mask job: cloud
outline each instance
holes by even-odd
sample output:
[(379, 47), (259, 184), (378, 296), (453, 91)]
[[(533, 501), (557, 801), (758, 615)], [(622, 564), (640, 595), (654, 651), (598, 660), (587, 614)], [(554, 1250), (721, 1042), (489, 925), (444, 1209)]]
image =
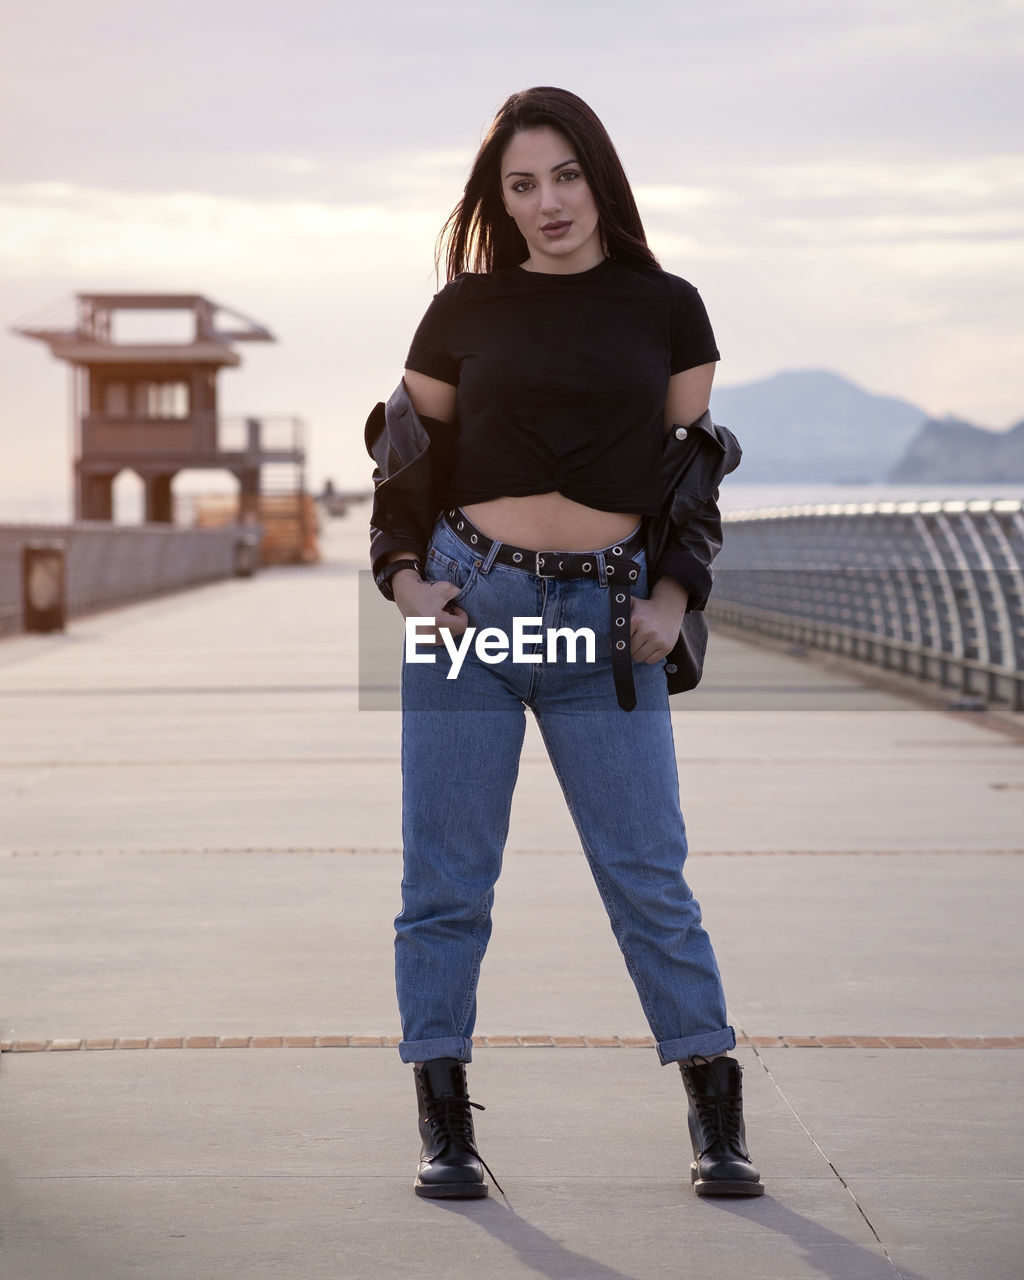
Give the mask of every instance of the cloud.
[[(447, 213), (471, 156), (465, 149), (412, 153), (378, 166), (375, 199), (359, 202), (301, 199), (255, 199), (191, 191), (127, 192), (58, 181), (0, 185), (0, 266), (8, 277), (132, 273), (140, 270), (202, 272), (211, 266), (255, 275), (322, 272), (328, 260), (344, 273), (371, 262), (421, 257)], [(1018, 156), (991, 156), (970, 162), (899, 164), (858, 161), (708, 168), (691, 184), (639, 182), (634, 191), (652, 239), (676, 252), (716, 258), (744, 258), (772, 249), (796, 252), (858, 250), (868, 247), (903, 246), (914, 275), (931, 253), (936, 271), (955, 271), (970, 263), (976, 249), (989, 260), (1002, 254), (1014, 272), (1020, 267), (1024, 238), (1024, 164)], [(267, 165), (294, 172), (317, 163), (305, 156), (267, 156)]]
[[(947, 233), (958, 236), (977, 226), (979, 237), (988, 239), (997, 225), (1016, 235), (1024, 226), (1024, 156), (998, 155), (951, 163), (907, 162), (817, 161), (736, 167), (724, 166), (701, 169), (696, 185), (640, 184), (635, 188), (639, 205), (656, 214), (698, 209), (735, 215), (746, 222), (748, 234), (782, 219), (845, 228), (836, 234), (842, 240), (860, 221), (867, 225), (889, 218), (901, 222), (890, 229), (899, 234), (915, 223), (927, 234), (927, 222), (948, 219)], [(856, 238), (877, 238), (877, 230)], [(887, 228), (877, 227), (884, 237)]]
[(104, 190), (63, 183), (33, 183), (0, 187), (0, 268), (9, 276), (109, 275), (114, 277), (150, 270), (159, 274), (184, 273), (196, 277), (208, 268), (279, 279), (283, 273), (323, 273), (325, 263), (359, 251), (348, 264), (357, 271), (377, 254), (397, 255), (405, 243), (418, 251), (436, 235), (436, 214), (375, 204), (343, 205), (312, 201), (258, 201), (185, 191), (157, 195)]
[(694, 185), (644, 184), (637, 188), (638, 203), (652, 244), (665, 263), (704, 263), (720, 274), (754, 263), (759, 276), (769, 272), (773, 263), (789, 294), (812, 295), (815, 288), (827, 287), (829, 304), (857, 308), (866, 281), (872, 284), (871, 298), (890, 297), (900, 313), (918, 313), (922, 293), (929, 292), (928, 314), (960, 315), (963, 296), (970, 293), (969, 315), (982, 329), (986, 324), (980, 285), (990, 290), (995, 316), (1001, 313), (1011, 282), (1024, 291), (1024, 161), (1018, 156), (991, 156), (973, 162), (897, 164), (860, 161), (707, 168), (696, 175)]

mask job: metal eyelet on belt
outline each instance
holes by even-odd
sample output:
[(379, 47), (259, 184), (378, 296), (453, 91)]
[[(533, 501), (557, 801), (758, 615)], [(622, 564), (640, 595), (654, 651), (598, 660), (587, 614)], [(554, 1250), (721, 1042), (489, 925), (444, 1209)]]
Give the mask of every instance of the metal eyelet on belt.
[(475, 534), (470, 535), (470, 540), (472, 544), (476, 544), (478, 541), (478, 536)]
[(621, 640), (616, 643), (616, 648), (619, 650), (623, 650), (625, 647), (625, 642)]
[(617, 556), (621, 556), (623, 554), (621, 546), (616, 546), (612, 548), (612, 554)]
[(622, 617), (616, 619), (616, 626), (623, 626), (625, 623), (625, 619)]
[(606, 566), (606, 574), (611, 577), (614, 573), (614, 567), (609, 565), (610, 566)]
[(628, 575), (631, 580), (635, 580), (637, 576), (637, 571), (633, 570)]
[(521, 562), (523, 558), (521, 552), (515, 552), (512, 556), (513, 561), (517, 564)]
[(457, 525), (457, 530), (461, 532), (464, 528), (464, 521), (459, 521)]
[(590, 562), (584, 562), (581, 567), (584, 572), (589, 572), (592, 567)]
[(454, 519), (457, 513), (453, 510), (448, 512), (449, 518)]
[(625, 600), (625, 594), (618, 593), (615, 598), (617, 603), (623, 603)]

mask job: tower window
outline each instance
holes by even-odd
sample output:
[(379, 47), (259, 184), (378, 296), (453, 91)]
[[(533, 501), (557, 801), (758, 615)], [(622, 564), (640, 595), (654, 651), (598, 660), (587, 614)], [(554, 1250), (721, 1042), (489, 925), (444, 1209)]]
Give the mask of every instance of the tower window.
[(188, 388), (185, 382), (146, 382), (135, 383), (135, 411), (137, 416), (151, 418), (169, 418), (182, 419), (188, 417)]

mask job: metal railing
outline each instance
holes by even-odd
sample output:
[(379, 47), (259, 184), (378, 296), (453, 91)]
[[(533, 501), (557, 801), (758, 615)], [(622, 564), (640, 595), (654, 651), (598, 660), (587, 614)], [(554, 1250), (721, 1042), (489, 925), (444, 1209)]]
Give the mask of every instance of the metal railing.
[(287, 455), (304, 456), (306, 445), (306, 430), (304, 420), (294, 415), (281, 413), (269, 414), (218, 415), (216, 419), (217, 449), (222, 452), (266, 452)]
[(51, 548), (63, 552), (65, 593), (64, 611), (69, 618), (231, 576), (249, 576), (258, 562), (258, 531), (237, 526), (209, 529), (187, 529), (158, 525), (116, 527), (104, 522), (81, 522), (66, 524), (0, 524), (0, 635), (22, 631), (25, 626), (25, 585), (23, 575), (23, 556), (25, 548)]
[(884, 502), (775, 508), (726, 513), (724, 547), (715, 564), (715, 585), (708, 616), (746, 629), (837, 652), (1024, 711), (1024, 501), (1008, 499), (989, 501)]

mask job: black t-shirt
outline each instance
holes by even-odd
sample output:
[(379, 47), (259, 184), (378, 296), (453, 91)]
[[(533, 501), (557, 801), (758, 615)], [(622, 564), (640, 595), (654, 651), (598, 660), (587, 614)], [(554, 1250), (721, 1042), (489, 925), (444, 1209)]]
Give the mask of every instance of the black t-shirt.
[(515, 266), (487, 274), (461, 273), (436, 294), (414, 336), (405, 367), (457, 386), (457, 438), (436, 444), (453, 454), (453, 479), (447, 501), (453, 505), (555, 491), (581, 504), (601, 510), (653, 515), (659, 510), (659, 472), (667, 381), (672, 374), (720, 359), (704, 305), (696, 288), (683, 279), (656, 268), (606, 259), (590, 270), (572, 274), (538, 273)]

